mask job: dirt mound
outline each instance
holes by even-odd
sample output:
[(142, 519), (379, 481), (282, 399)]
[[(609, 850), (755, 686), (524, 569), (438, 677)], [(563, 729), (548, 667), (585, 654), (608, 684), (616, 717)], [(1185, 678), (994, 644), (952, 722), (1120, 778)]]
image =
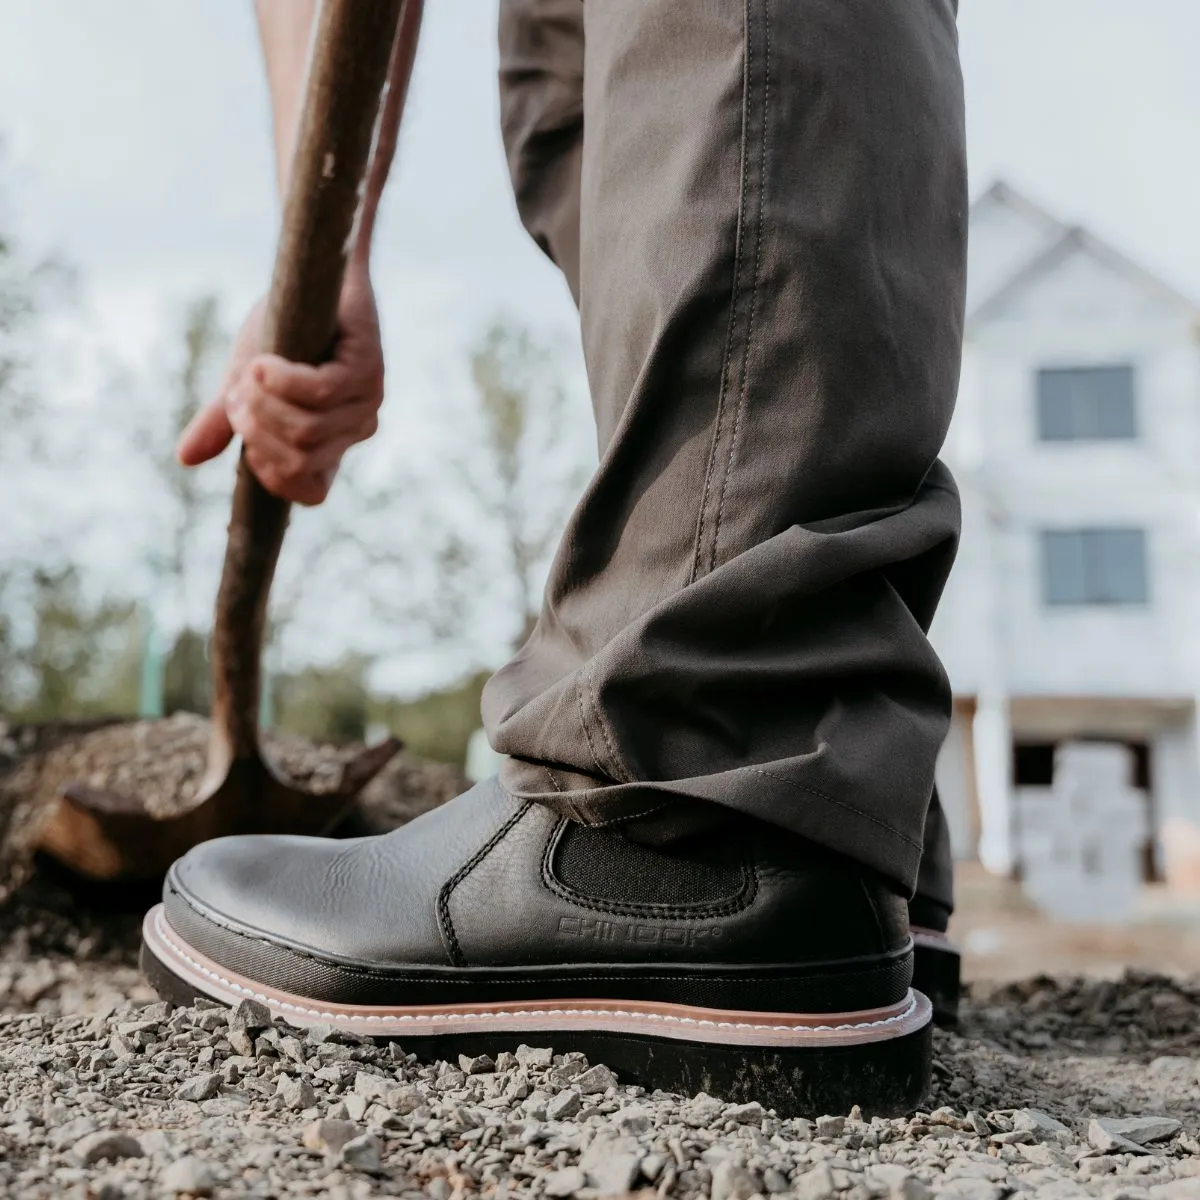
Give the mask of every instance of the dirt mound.
[[(205, 768), (210, 726), (204, 717), (183, 713), (153, 721), (107, 721), (0, 727), (0, 901), (9, 896), (30, 878), (41, 829), (67, 783), (79, 783), (142, 799), (152, 814), (170, 817), (190, 806)], [(396, 827), (464, 790), (469, 783), (459, 769), (401, 754), (365, 789), (357, 818), (359, 831), (379, 831)], [(364, 748), (359, 745), (319, 745), (294, 735), (271, 733), (264, 738), (264, 753), (276, 768), (301, 787), (316, 794), (335, 792), (342, 784), (345, 770)]]

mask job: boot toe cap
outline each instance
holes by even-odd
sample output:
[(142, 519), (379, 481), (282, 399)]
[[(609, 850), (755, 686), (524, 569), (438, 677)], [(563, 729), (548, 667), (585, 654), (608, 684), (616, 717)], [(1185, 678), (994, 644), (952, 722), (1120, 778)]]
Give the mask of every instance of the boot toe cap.
[(379, 874), (372, 864), (375, 838), (344, 842), (315, 838), (250, 835), (212, 840), (195, 847), (171, 868), (164, 885), (164, 916), (172, 929), (203, 954), (259, 979), (265, 959), (275, 951), (300, 959), (324, 958), (333, 961), (374, 963), (393, 962), (411, 948), (396, 944), (398, 923), (386, 920), (387, 906), (363, 903), (363, 891), (371, 892)]

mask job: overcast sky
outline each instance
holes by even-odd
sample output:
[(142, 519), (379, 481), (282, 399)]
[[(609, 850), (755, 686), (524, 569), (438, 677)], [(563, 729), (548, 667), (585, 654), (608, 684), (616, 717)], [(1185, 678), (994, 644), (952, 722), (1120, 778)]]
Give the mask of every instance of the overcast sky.
[[(234, 313), (266, 286), (276, 219), (265, 95), (249, 0), (0, 0), (0, 188), (9, 225), (38, 250), (55, 250), (80, 267), (83, 286), (70, 359), (57, 386), (86, 400), (104, 356), (136, 365), (147, 360), (191, 294), (215, 290)], [(1001, 176), (1067, 220), (1083, 223), (1186, 292), (1200, 298), (1200, 161), (1195, 142), (1200, 123), (1200, 4), (1193, 0), (961, 0), (960, 31), (968, 106), (969, 150), (974, 193)], [(376, 269), (394, 383), (386, 437), (419, 441), (436, 417), (438, 389), (459, 370), (463, 348), (493, 315), (506, 309), (544, 330), (573, 331), (570, 297), (517, 225), (497, 133), (495, 0), (433, 0), (428, 17), (398, 162), (384, 206)]]

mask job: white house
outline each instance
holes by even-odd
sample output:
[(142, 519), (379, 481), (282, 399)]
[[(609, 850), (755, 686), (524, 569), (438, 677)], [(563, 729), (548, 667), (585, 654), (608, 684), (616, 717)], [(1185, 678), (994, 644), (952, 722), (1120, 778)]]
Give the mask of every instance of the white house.
[(1200, 463), (1200, 309), (1084, 229), (1067, 226), (1002, 183), (978, 199), (971, 212), (966, 343), (958, 406), (944, 454), (963, 492), (964, 526), (960, 555), (931, 634), (955, 688), (955, 717), (937, 774), (957, 853), (1004, 872), (1021, 867), (1024, 854), (1019, 798), (1025, 788), (1052, 784), (1055, 749), (1081, 740), (1123, 743), (1132, 753), (1106, 760), (1132, 763), (1127, 783), (1144, 799), (1147, 875), (1188, 869), (1177, 849), (1200, 843)]

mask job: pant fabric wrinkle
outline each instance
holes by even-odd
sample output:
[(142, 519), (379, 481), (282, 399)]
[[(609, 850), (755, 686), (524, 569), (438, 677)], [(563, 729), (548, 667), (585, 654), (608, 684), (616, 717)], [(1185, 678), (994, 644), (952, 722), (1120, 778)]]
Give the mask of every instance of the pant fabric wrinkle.
[(967, 215), (963, 107), (953, 0), (607, 0), (500, 0), (500, 121), (519, 214), (533, 239), (560, 268), (578, 306), (601, 462), (572, 514), (549, 575), (543, 613), (524, 648), (486, 686), (483, 716), (509, 791), (591, 824), (619, 822), (702, 809), (765, 822), (825, 846), (947, 907), (952, 873), (947, 826), (935, 794), (933, 769), (952, 711), (949, 683), (926, 636), (958, 542), (958, 491), (938, 455), (954, 405), (961, 349)]

